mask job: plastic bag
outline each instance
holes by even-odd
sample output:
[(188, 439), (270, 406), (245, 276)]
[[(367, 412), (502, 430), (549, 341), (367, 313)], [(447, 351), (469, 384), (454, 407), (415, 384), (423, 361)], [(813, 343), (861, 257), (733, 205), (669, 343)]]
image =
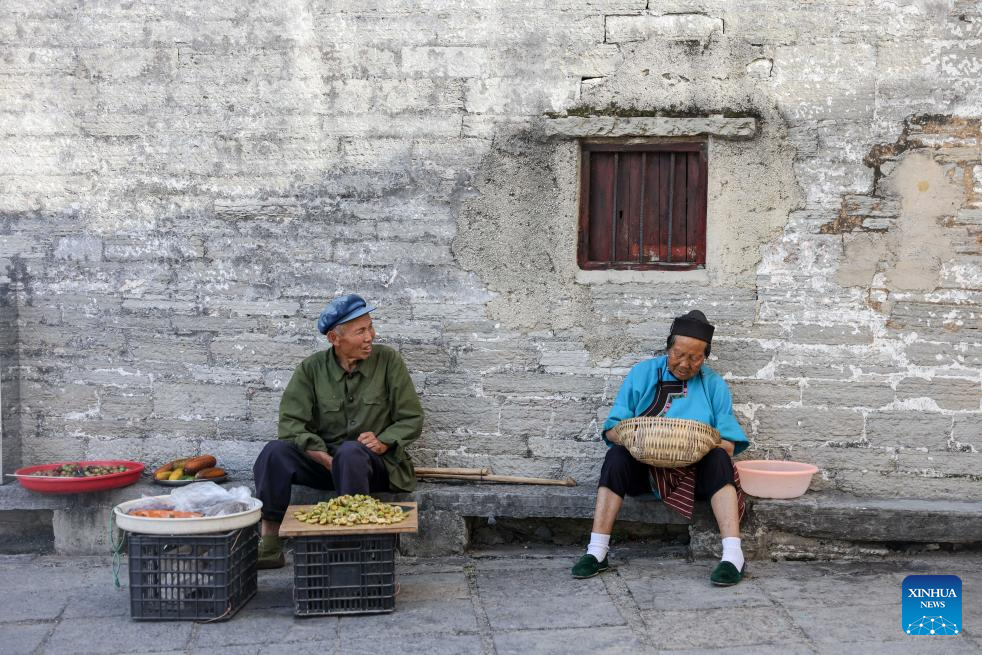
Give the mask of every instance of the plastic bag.
[(226, 489), (213, 482), (207, 481), (198, 482), (176, 489), (171, 493), (170, 498), (174, 510), (198, 512), (206, 516), (222, 516), (245, 511), (251, 508), (253, 504), (250, 490), (246, 487), (242, 486)]

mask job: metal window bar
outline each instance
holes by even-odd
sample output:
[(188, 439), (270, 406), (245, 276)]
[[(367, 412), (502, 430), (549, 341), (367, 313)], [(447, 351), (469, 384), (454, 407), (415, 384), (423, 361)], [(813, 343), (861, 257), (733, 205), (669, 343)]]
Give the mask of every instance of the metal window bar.
[(610, 262), (616, 262), (617, 219), (619, 210), (620, 189), (619, 176), (619, 165), (620, 153), (614, 153), (614, 168), (613, 175), (614, 189), (612, 206), (611, 225), (611, 231)]
[(669, 175), (669, 192), (667, 216), (668, 224), (668, 233), (667, 250), (669, 263), (673, 262), (672, 247), (673, 236), (672, 227), (672, 219), (674, 212), (674, 193), (675, 185), (674, 181), (675, 167), (675, 159), (676, 155), (673, 151), (670, 156)]
[(637, 259), (637, 263), (644, 263), (645, 242), (644, 238), (645, 196), (645, 181), (647, 176), (646, 161), (646, 152), (641, 152), (641, 176), (640, 196), (639, 209), (639, 253)]

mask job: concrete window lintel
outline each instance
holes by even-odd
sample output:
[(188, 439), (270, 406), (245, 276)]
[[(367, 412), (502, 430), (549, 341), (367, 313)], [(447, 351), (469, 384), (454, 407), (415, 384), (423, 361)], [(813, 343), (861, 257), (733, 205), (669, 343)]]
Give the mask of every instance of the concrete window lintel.
[(578, 269), (575, 274), (575, 283), (584, 285), (609, 284), (654, 283), (664, 284), (681, 283), (704, 285), (709, 284), (709, 275), (705, 269), (701, 269), (686, 271), (652, 270), (639, 271), (610, 269), (600, 270), (582, 270)]
[(686, 137), (706, 135), (718, 138), (742, 140), (755, 138), (757, 131), (757, 120), (751, 117), (729, 118), (718, 116), (688, 118), (656, 117), (625, 118), (621, 117), (567, 117), (546, 120), (544, 128), (546, 135), (563, 138), (618, 137)]

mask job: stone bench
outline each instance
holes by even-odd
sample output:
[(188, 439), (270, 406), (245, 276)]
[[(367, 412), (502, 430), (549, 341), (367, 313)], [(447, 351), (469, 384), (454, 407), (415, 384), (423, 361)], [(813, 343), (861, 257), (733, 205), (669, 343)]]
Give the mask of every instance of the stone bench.
[[(465, 517), (550, 518), (574, 518), (587, 519), (592, 517), (596, 490), (592, 484), (571, 487), (442, 482), (421, 482), (415, 492), (407, 494), (380, 494), (384, 500), (413, 500), (421, 506), (419, 538), (405, 540), (411, 553), (429, 555), (462, 552), (469, 542)], [(143, 496), (168, 494), (171, 489), (142, 480), (132, 486), (96, 493), (61, 495), (37, 494), (12, 483), (0, 487), (0, 521), (5, 513), (34, 514), (43, 526), (50, 523), (54, 551), (64, 554), (103, 554), (109, 552), (109, 520), (112, 507), (122, 502)], [(663, 524), (686, 524), (685, 520), (655, 500), (628, 498), (621, 513), (621, 520)], [(330, 495), (322, 491), (295, 485), (292, 498), (294, 504), (314, 503)], [(251, 480), (239, 483), (252, 487)]]
[(765, 548), (767, 556), (783, 559), (798, 559), (864, 557), (889, 554), (908, 545), (915, 546), (929, 544), (976, 544), (982, 542), (982, 501), (927, 500), (906, 498), (888, 499), (859, 498), (837, 493), (809, 493), (800, 498), (789, 500), (756, 499), (753, 504), (753, 520), (765, 530), (766, 540), (761, 546)]
[[(380, 494), (383, 499), (392, 501), (405, 500), (416, 501), (422, 509), (420, 516), (420, 532), (417, 538), (403, 537), (403, 549), (408, 555), (437, 555), (463, 552), (469, 544), (469, 535), (466, 517), (523, 519), (546, 518), (573, 519), (590, 519), (593, 515), (596, 492), (595, 485), (580, 485), (572, 487), (442, 481), (438, 482), (420, 482), (416, 491), (408, 494)], [(646, 523), (684, 525), (689, 522), (655, 499), (627, 498), (620, 514), (620, 520)], [(323, 499), (323, 492), (296, 486), (291, 501), (296, 504), (313, 503)]]
[[(787, 501), (748, 498), (748, 520), (743, 527), (745, 550), (750, 556), (802, 559), (887, 555), (898, 545), (939, 543), (964, 544), (982, 542), (982, 501), (930, 501), (915, 499), (864, 499), (822, 492)], [(593, 485), (566, 487), (440, 481), (422, 482), (412, 494), (383, 494), (385, 500), (415, 500), (421, 508), (419, 537), (402, 539), (407, 554), (426, 555), (460, 552), (468, 547), (469, 537), (466, 517), (528, 519), (591, 519), (596, 491)], [(16, 523), (31, 522), (47, 529), (55, 551), (64, 554), (108, 554), (110, 508), (121, 502), (147, 495), (163, 495), (170, 490), (143, 480), (135, 485), (105, 492), (75, 495), (47, 495), (32, 493), (13, 483), (0, 487), (0, 525), (8, 526), (1, 532), (17, 537)], [(697, 503), (696, 512), (688, 526), (692, 556), (709, 557), (718, 549), (719, 541), (714, 519), (706, 503)], [(619, 520), (658, 524), (686, 525), (685, 520), (654, 499), (627, 498)], [(325, 498), (324, 492), (303, 487), (294, 487), (293, 503), (312, 503)]]

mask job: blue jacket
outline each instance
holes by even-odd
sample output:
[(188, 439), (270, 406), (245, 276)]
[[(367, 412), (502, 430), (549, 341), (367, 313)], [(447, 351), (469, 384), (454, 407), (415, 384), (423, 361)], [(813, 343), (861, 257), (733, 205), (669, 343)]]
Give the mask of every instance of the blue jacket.
[[(704, 363), (697, 375), (688, 381), (687, 393), (684, 397), (679, 394), (672, 397), (661, 416), (694, 420), (717, 428), (722, 438), (734, 443), (734, 456), (747, 448), (749, 444), (747, 437), (733, 414), (731, 393), (724, 379)], [(649, 408), (654, 400), (656, 386), (660, 375), (662, 380), (672, 382), (679, 380), (668, 371), (667, 358), (665, 355), (641, 362), (633, 367), (623, 382), (603, 428), (604, 432), (623, 420), (636, 417)]]

